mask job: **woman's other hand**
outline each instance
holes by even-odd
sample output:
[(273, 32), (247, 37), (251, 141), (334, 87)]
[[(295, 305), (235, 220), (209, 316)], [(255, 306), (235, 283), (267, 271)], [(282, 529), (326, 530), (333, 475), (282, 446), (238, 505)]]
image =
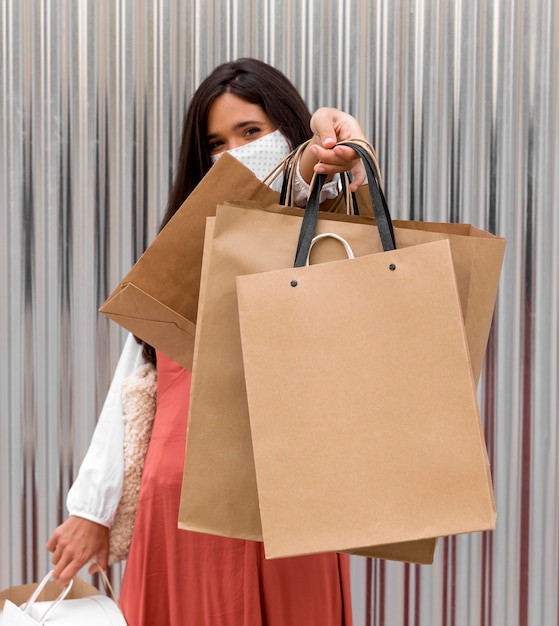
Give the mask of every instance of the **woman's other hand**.
[[(74, 577), (81, 568), (94, 558), (100, 567), (106, 570), (108, 566), (109, 544), (109, 529), (105, 526), (77, 516), (70, 516), (67, 520), (57, 527), (46, 544), (47, 550), (53, 553), (51, 561), (55, 567), (53, 577), (60, 585), (64, 586)], [(93, 565), (89, 568), (89, 573), (94, 573), (97, 567)]]
[(336, 146), (338, 142), (354, 138), (366, 139), (360, 125), (354, 117), (338, 109), (325, 107), (317, 110), (312, 117), (310, 125), (314, 135), (301, 157), (300, 170), (303, 177), (309, 183), (313, 173), (324, 174), (330, 179), (336, 172), (351, 171), (353, 179), (349, 190), (354, 191), (365, 182), (366, 177), (364, 169), (360, 159), (356, 152), (347, 146)]

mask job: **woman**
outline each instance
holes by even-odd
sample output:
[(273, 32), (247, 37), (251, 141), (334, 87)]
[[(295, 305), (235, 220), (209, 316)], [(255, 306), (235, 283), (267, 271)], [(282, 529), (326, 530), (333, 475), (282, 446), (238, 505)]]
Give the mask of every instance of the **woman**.
[[(129, 626), (173, 625), (213, 626), (300, 625), (338, 626), (351, 624), (348, 556), (329, 554), (266, 561), (261, 543), (206, 535), (177, 529), (191, 374), (173, 361), (144, 343), (142, 356), (129, 337), (118, 366), (90, 448), (67, 500), (70, 516), (52, 535), (46, 547), (53, 552), (54, 576), (62, 585), (93, 557), (105, 569), (108, 563), (109, 531), (122, 485), (117, 463), (110, 452), (112, 429), (121, 418), (120, 386), (125, 375), (147, 359), (157, 364), (157, 403), (155, 423), (145, 463), (132, 542), (122, 585), (121, 604)], [(266, 64), (251, 58), (221, 65), (204, 80), (193, 97), (185, 119), (177, 170), (162, 226), (167, 223), (223, 151), (229, 151), (261, 176), (299, 144), (311, 140), (302, 155), (296, 183), (296, 199), (303, 204), (313, 172), (332, 176), (338, 172), (352, 169), (354, 190), (365, 180), (355, 153), (347, 147), (334, 146), (337, 141), (364, 135), (354, 118), (335, 109), (319, 109), (312, 117), (298, 93), (283, 74)], [(330, 197), (338, 192), (335, 180), (323, 192)]]

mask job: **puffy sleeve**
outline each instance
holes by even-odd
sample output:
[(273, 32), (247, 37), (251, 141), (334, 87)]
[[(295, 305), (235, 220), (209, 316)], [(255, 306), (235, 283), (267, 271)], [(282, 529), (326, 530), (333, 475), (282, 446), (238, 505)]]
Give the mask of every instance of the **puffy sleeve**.
[(67, 496), (67, 506), (69, 513), (110, 527), (113, 522), (122, 491), (124, 466), (123, 443), (124, 432), (122, 398), (122, 384), (127, 377), (145, 362), (142, 355), (142, 347), (136, 341), (133, 335), (129, 334), (120, 357), (106, 398), (101, 411), (90, 445), (79, 469), (78, 475)]
[[(297, 206), (303, 207), (306, 206), (310, 190), (310, 185), (304, 179), (300, 172), (299, 163), (297, 163), (297, 166), (294, 179), (294, 200)], [(339, 174), (335, 174), (332, 180), (326, 183), (322, 188), (320, 196), (320, 202), (335, 198), (340, 192), (340, 178)]]

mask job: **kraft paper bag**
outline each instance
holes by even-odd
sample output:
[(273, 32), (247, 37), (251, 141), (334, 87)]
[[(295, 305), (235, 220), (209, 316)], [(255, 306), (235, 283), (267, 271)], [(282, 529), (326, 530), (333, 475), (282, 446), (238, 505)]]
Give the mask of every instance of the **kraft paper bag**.
[(192, 358), (197, 311), (203, 244), (206, 217), (214, 215), (216, 206), (227, 200), (254, 200), (266, 205), (278, 201), (280, 195), (258, 180), (251, 171), (229, 154), (225, 154), (214, 165), (101, 307), (100, 311), (119, 324), (188, 369), (192, 369)]
[(506, 240), (468, 224), (418, 222), (417, 221), (393, 220), (397, 248), (407, 247), (448, 238), (451, 249), (468, 343), (474, 379), (477, 385), (480, 377), (492, 321), (494, 308), (506, 244)]
[[(250, 170), (226, 152), (212, 167), (196, 188), (100, 308), (101, 312), (187, 369), (191, 370), (197, 314), (205, 221), (208, 216), (213, 216), (217, 205), (233, 201), (253, 202), (260, 207), (279, 202), (280, 194), (258, 180)], [(374, 215), (368, 195), (361, 190), (357, 195), (363, 215)], [(334, 212), (346, 210), (342, 198), (336, 198), (323, 204), (322, 210)]]
[(449, 242), (441, 241), (351, 259), (236, 278), (242, 346), (264, 547), (268, 558), (350, 549), (354, 546), (379, 545), (493, 529), (496, 518), (486, 452), (480, 438), (478, 406)]

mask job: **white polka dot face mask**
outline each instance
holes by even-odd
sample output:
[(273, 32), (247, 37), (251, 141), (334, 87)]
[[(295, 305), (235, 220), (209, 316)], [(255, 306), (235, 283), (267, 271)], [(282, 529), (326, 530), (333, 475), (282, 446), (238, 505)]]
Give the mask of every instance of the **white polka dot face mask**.
[[(276, 130), (254, 141), (228, 151), (227, 152), (233, 156), (253, 172), (259, 180), (263, 180), (290, 152), (290, 147), (286, 139), (280, 131)], [(212, 164), (224, 153), (223, 152), (211, 156)]]

